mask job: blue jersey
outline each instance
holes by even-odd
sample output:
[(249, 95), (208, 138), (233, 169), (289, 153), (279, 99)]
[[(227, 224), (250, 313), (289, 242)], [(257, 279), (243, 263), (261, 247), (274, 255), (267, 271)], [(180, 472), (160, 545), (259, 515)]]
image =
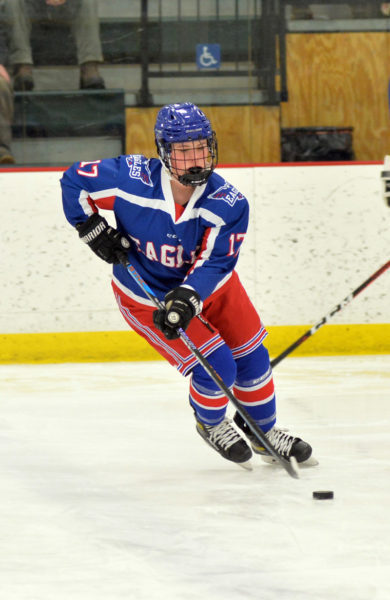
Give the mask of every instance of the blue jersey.
[[(204, 185), (196, 187), (189, 201), (182, 212), (177, 210), (172, 193), (169, 174), (159, 159), (148, 159), (141, 155), (130, 155), (98, 161), (75, 163), (64, 174), (61, 180), (64, 211), (67, 219), (73, 226), (84, 221), (100, 208), (113, 210), (118, 230), (131, 241), (131, 248), (128, 253), (128, 259), (161, 301), (169, 290), (183, 284), (196, 290), (203, 301), (227, 281), (236, 265), (241, 244), (247, 231), (249, 207), (247, 200), (239, 191), (214, 172)], [(143, 292), (124, 267), (119, 264), (113, 266), (113, 280), (124, 292), (138, 301), (149, 304)]]

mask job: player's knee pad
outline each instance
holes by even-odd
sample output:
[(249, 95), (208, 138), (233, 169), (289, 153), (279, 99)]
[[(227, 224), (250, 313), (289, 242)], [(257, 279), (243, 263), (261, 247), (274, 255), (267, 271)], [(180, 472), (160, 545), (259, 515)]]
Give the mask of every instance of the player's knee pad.
[(261, 345), (245, 356), (235, 359), (237, 369), (236, 382), (239, 383), (245, 383), (247, 384), (252, 381), (260, 378), (267, 373), (271, 373), (271, 368), (268, 350), (261, 344)]
[[(196, 414), (197, 419), (208, 425), (216, 425), (221, 422), (224, 418), (228, 401), (224, 393), (200, 364), (193, 369), (190, 387), (189, 401)], [(229, 388), (233, 385), (236, 375), (236, 366), (230, 349), (224, 344), (207, 357), (208, 361)]]
[[(237, 368), (230, 349), (226, 344), (224, 344), (212, 352), (207, 358), (207, 360), (228, 387), (232, 386), (236, 378)], [(196, 387), (203, 390), (216, 391), (220, 389), (219, 387), (205, 370), (202, 365), (198, 363), (192, 371), (192, 380)]]
[(247, 355), (236, 360), (237, 366), (237, 375), (235, 384), (233, 388), (236, 397), (245, 408), (250, 415), (262, 429), (265, 432), (272, 428), (275, 423), (276, 417), (276, 402), (273, 378), (267, 349), (263, 346), (260, 346)]

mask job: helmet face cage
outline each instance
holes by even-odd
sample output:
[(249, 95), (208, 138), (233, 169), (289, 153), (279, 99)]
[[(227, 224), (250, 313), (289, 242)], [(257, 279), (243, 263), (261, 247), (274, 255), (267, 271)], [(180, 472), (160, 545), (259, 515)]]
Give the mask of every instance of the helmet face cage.
[[(212, 129), (210, 122), (201, 110), (191, 103), (168, 105), (162, 108), (158, 114), (155, 127), (155, 139), (158, 153), (170, 173), (183, 185), (197, 186), (205, 183), (217, 165), (218, 156), (216, 134)], [(206, 143), (202, 144), (203, 139)]]

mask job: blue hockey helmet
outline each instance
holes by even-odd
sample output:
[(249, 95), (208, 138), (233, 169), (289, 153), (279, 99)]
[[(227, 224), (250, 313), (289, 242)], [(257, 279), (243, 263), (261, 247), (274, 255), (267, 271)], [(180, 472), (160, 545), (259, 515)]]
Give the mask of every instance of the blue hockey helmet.
[(215, 168), (217, 163), (217, 144), (216, 135), (211, 126), (210, 122), (204, 113), (195, 105), (189, 102), (184, 103), (166, 105), (158, 113), (155, 126), (155, 139), (158, 153), (168, 170), (172, 173), (171, 160), (172, 148), (172, 144), (183, 142), (195, 142), (203, 139), (207, 140), (207, 145), (209, 157), (207, 167), (203, 168), (196, 167), (192, 167), (187, 170), (181, 175), (175, 174), (178, 180), (185, 185), (197, 186), (205, 183)]

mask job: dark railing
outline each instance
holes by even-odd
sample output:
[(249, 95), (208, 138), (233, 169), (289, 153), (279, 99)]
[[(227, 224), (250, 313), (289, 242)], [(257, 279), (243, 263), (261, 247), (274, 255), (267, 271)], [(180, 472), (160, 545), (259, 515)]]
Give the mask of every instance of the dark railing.
[[(239, 12), (244, 3), (234, 0), (234, 9), (226, 15), (226, 4), (221, 0), (207, 3), (209, 13), (206, 17), (201, 14), (201, 0), (194, 0), (194, 12), (191, 18), (183, 16), (181, 0), (177, 0), (177, 17), (168, 19), (164, 15), (164, 6), (168, 3), (158, 0), (157, 14), (149, 15), (149, 0), (141, 0), (141, 53), (142, 85), (138, 97), (138, 104), (146, 106), (154, 104), (150, 88), (151, 78), (198, 78), (251, 77), (256, 89), (263, 90), (263, 104), (278, 104), (281, 92), (277, 88), (277, 74), (281, 75), (283, 86), (283, 96), (286, 96), (285, 44), (284, 39), (285, 33), (284, 2), (277, 0), (255, 0), (244, 5), (251, 6), (251, 11), (244, 15)], [(197, 44), (212, 44), (220, 44), (221, 52), (221, 63), (218, 68), (202, 69), (195, 62), (195, 49)], [(214, 3), (214, 12), (209, 10)]]
[[(375, 0), (348, 2), (337, 0), (324, 4), (312, 4), (307, 0), (168, 0), (123, 0), (122, 16), (111, 16), (108, 9), (99, 24), (105, 65), (130, 65), (140, 67), (142, 82), (138, 83), (139, 71), (131, 70), (125, 84), (126, 101), (131, 105), (137, 88), (136, 103), (143, 106), (161, 103), (164, 99), (158, 90), (167, 90), (168, 77), (172, 82), (172, 91), (176, 88), (201, 89), (204, 97), (211, 98), (215, 88), (225, 86), (242, 90), (242, 103), (250, 102), (275, 105), (287, 98), (286, 47), (286, 29), (290, 32), (322, 31), (365, 30), (388, 31), (390, 19), (382, 12), (381, 4)], [(42, 22), (33, 22), (32, 35), (33, 58), (35, 67), (54, 65), (77, 65), (75, 42), (66, 23)], [(196, 67), (195, 48), (198, 43), (219, 43), (221, 50), (221, 68), (201, 70)], [(114, 88), (122, 87), (120, 76), (112, 78)], [(222, 97), (214, 102), (224, 104), (226, 98)], [(349, 20), (339, 19), (340, 15), (350, 16)]]

